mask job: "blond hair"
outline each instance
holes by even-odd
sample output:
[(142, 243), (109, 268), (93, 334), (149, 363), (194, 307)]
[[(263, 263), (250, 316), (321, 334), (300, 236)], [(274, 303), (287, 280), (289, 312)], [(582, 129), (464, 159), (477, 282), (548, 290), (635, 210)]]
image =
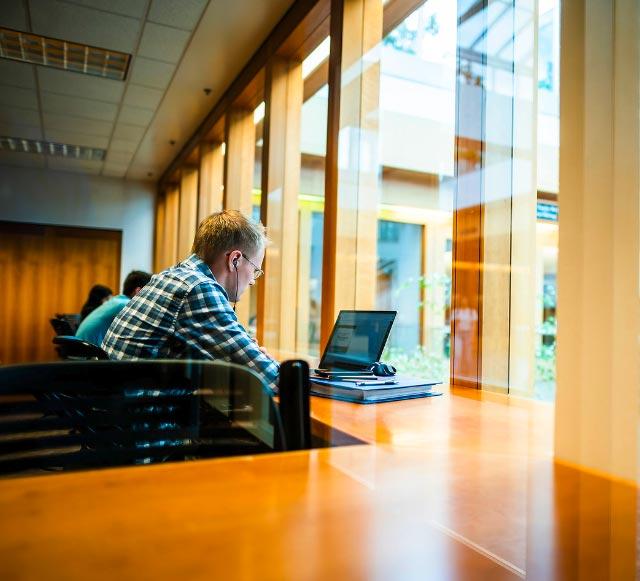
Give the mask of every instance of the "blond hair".
[(267, 245), (268, 241), (265, 228), (262, 223), (253, 221), (236, 210), (226, 210), (212, 214), (204, 219), (199, 225), (193, 242), (192, 251), (207, 264), (212, 264), (219, 255), (237, 249), (252, 257), (256, 256), (261, 249)]

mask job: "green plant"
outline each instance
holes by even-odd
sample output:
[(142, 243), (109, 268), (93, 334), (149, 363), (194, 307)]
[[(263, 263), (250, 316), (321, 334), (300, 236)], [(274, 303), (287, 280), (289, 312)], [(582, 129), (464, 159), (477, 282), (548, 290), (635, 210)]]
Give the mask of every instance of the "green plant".
[(393, 365), (397, 370), (399, 374), (410, 375), (437, 381), (446, 381), (449, 375), (449, 358), (443, 354), (437, 354), (430, 352), (423, 346), (419, 345), (412, 351), (391, 347), (386, 349), (383, 355), (383, 360)]

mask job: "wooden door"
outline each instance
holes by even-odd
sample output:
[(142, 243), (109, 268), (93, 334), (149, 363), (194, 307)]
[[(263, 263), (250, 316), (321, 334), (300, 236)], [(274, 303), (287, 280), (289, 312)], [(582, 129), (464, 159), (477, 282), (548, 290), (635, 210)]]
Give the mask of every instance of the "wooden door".
[(57, 359), (52, 343), (54, 333), (49, 321), (56, 313), (79, 313), (93, 284), (104, 284), (118, 294), (122, 231), (53, 226), (0, 221), (0, 292), (3, 296), (0, 301), (0, 360), (1, 364), (35, 361), (48, 361)]

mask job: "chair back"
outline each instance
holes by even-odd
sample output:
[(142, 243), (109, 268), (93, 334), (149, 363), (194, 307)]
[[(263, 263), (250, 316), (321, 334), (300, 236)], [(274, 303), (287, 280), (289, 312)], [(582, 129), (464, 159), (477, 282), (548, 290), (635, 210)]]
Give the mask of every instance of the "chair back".
[(0, 367), (0, 474), (37, 470), (67, 470), (267, 452), (288, 449), (278, 409), (269, 390), (257, 374), (245, 367), (221, 361), (147, 360), (143, 361), (77, 361)]
[(279, 389), (280, 399), (280, 411), (289, 450), (298, 450), (311, 448), (310, 403), (309, 364), (302, 360), (290, 360), (282, 363), (280, 367)]
[(75, 331), (67, 320), (60, 318), (55, 317), (50, 319), (50, 323), (56, 335), (65, 335), (69, 336), (74, 335)]
[(98, 346), (81, 339), (75, 336), (65, 335), (61, 335), (53, 338), (53, 342), (57, 347), (56, 349), (61, 359), (74, 360), (87, 360), (92, 359), (105, 360), (109, 359), (107, 353)]

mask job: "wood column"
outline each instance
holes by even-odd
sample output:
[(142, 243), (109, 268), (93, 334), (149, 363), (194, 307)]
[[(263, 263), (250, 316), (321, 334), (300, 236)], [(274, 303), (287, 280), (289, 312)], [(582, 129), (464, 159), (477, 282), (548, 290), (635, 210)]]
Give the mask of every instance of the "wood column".
[(155, 221), (154, 244), (154, 259), (153, 266), (154, 272), (160, 272), (164, 267), (164, 249), (165, 227), (166, 195), (164, 191), (159, 191), (156, 198)]
[[(227, 115), (225, 128), (226, 136), (226, 154), (224, 158), (225, 169), (224, 176), (225, 181), (224, 190), (224, 208), (238, 210), (248, 217), (252, 216), (252, 196), (255, 159), (255, 129), (252, 110), (232, 108)], [(241, 324), (246, 327), (248, 325), (250, 308), (249, 290), (246, 290), (244, 298), (237, 303), (236, 313)]]
[(639, 95), (640, 73), (640, 6), (636, 0), (578, 0), (562, 4), (562, 20), (560, 130), (561, 134), (560, 162), (558, 295), (558, 343), (555, 451), (557, 460), (576, 464), (637, 482), (639, 385), (638, 340), (640, 329), (639, 273), (640, 153)]
[(327, 166), (325, 176), (325, 211), (321, 345), (325, 345), (339, 309), (370, 309), (375, 307), (377, 260), (377, 210), (380, 193), (380, 166), (378, 142), (380, 71), (380, 44), (382, 39), (383, 7), (381, 0), (333, 0), (331, 16), (331, 52), (329, 66), (329, 93), (327, 149)]
[(183, 168), (181, 172), (180, 191), (178, 241), (178, 260), (182, 260), (190, 255), (196, 229), (198, 194), (198, 168), (188, 166)]
[[(296, 350), (299, 355), (309, 353), (310, 298), (311, 258), (311, 253), (308, 251), (298, 252), (297, 284)], [(312, 222), (311, 211), (307, 208), (301, 208), (299, 214), (299, 223), (298, 227), (299, 237), (299, 249), (308, 249), (311, 247), (312, 229)]]
[(261, 211), (272, 244), (267, 248), (265, 263), (265, 278), (259, 295), (258, 320), (263, 321), (258, 338), (259, 342), (281, 359), (294, 358), (296, 350), (296, 308), (298, 236), (298, 199), (300, 183), (300, 133), (303, 86), (301, 62), (274, 57), (267, 66), (265, 93), (266, 114), (265, 118), (262, 185)]
[(226, 128), (226, 154), (224, 158), (225, 171), (224, 200), (224, 209), (236, 209), (249, 217), (252, 213), (252, 202), (253, 176), (255, 160), (255, 128), (253, 120), (253, 110), (239, 109), (234, 108), (228, 113)]
[(165, 206), (165, 212), (164, 241), (162, 254), (164, 262), (162, 269), (167, 268), (177, 262), (178, 258), (177, 246), (178, 242), (178, 221), (179, 203), (180, 187), (178, 183), (169, 185), (166, 191)]
[(221, 211), (223, 207), (224, 179), (224, 144), (220, 142), (203, 142), (199, 147), (199, 157), (200, 161), (199, 165), (198, 182), (198, 214), (197, 221), (198, 225), (205, 218), (213, 213)]

